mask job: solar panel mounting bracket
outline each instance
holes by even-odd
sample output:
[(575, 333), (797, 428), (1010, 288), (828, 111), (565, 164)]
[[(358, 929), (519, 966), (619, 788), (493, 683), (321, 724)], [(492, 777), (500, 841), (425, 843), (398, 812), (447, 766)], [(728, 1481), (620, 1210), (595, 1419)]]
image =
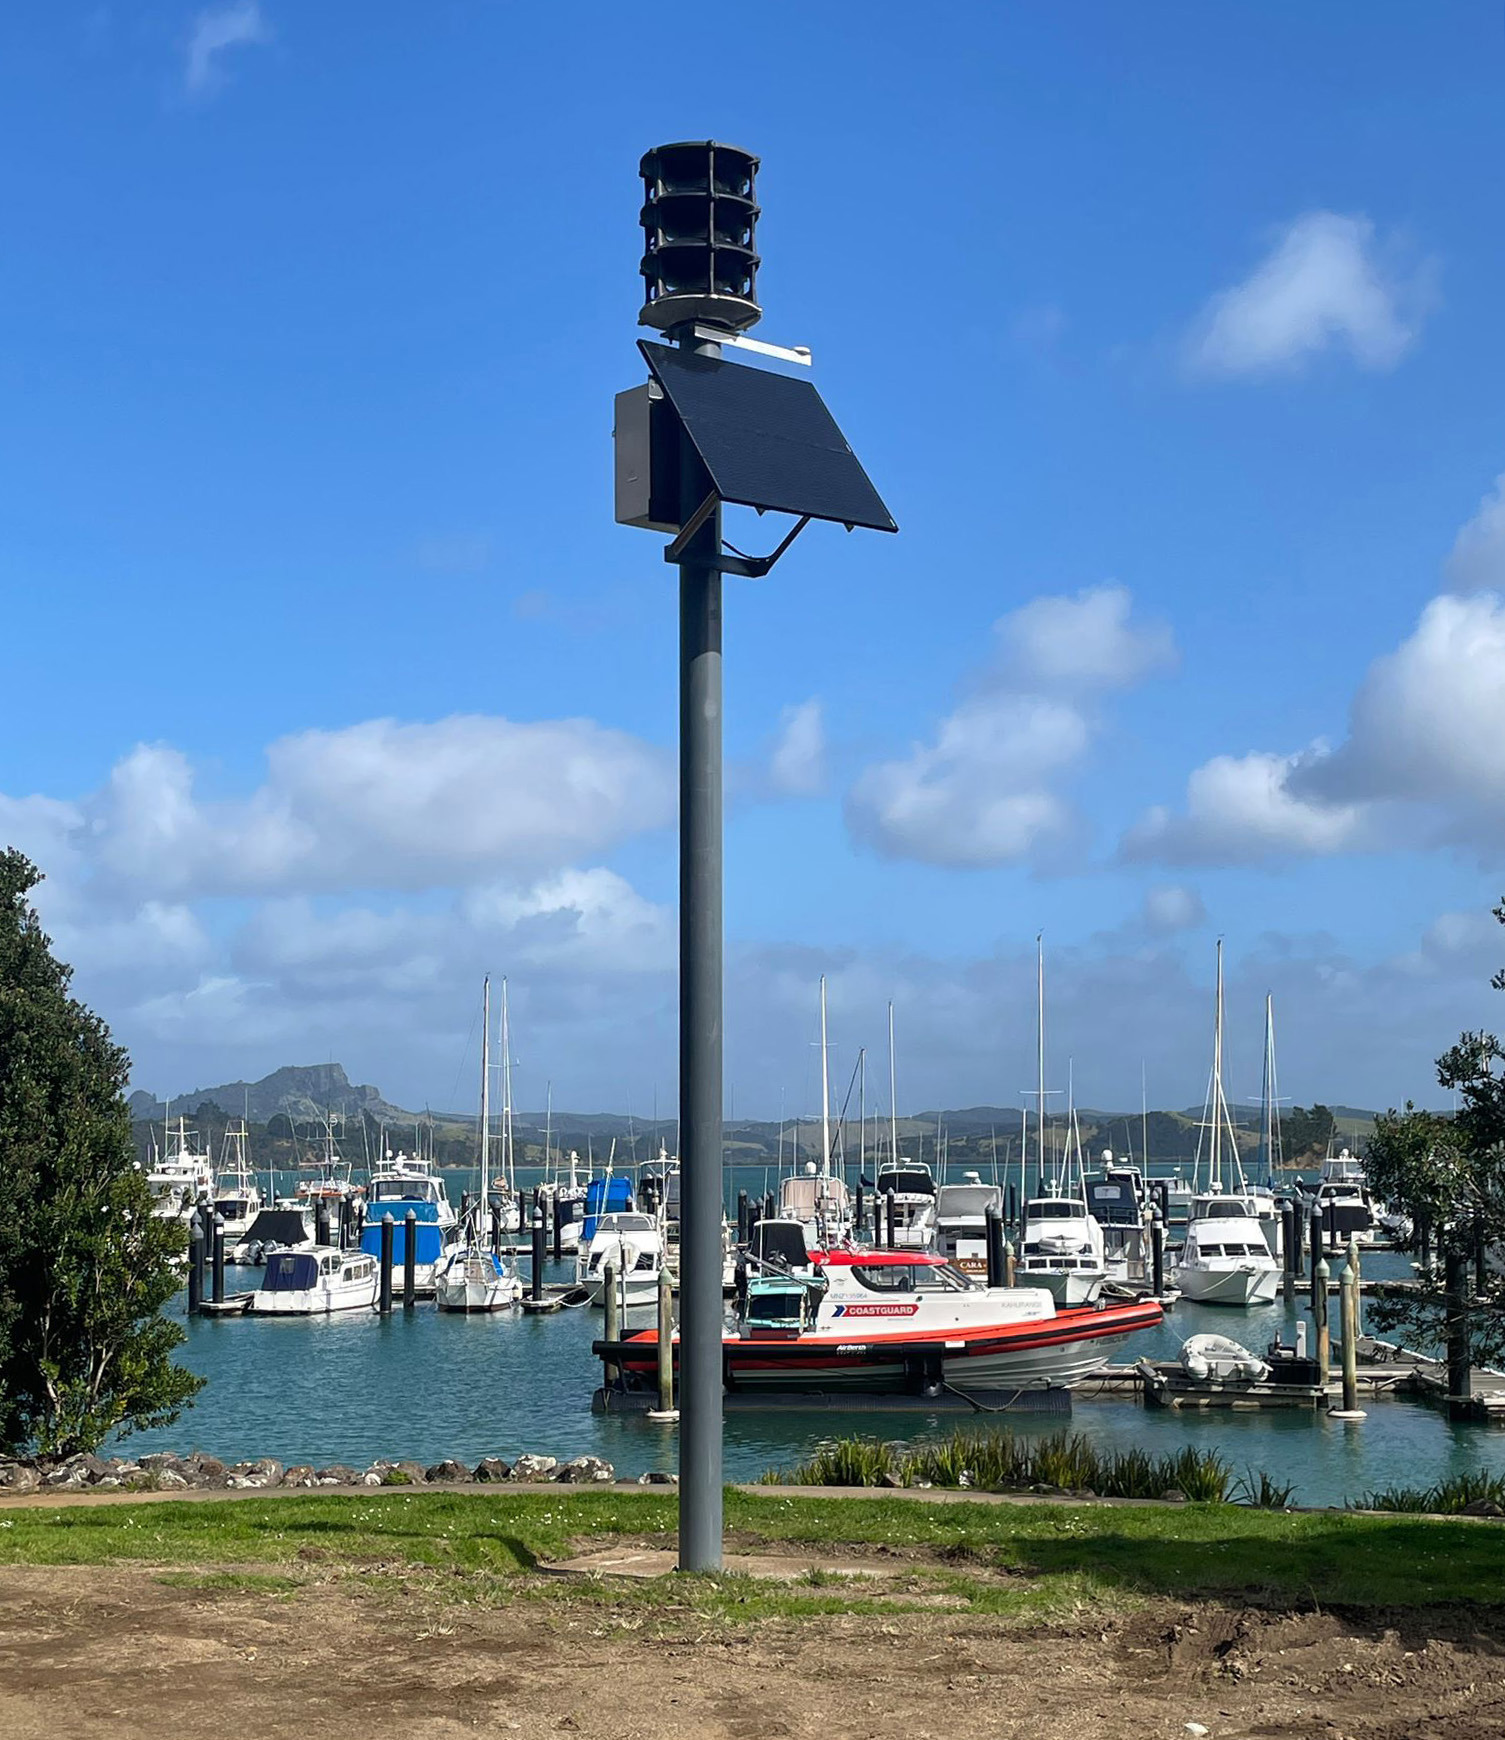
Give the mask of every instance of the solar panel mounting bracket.
[[(812, 516), (802, 515), (770, 555), (762, 557), (748, 557), (722, 550), (711, 567), (722, 574), (754, 579), (764, 578), (808, 524)], [(664, 561), (676, 565), (682, 560), (690, 542), (718, 505), (719, 498), (714, 491), (708, 495), (664, 552)]]

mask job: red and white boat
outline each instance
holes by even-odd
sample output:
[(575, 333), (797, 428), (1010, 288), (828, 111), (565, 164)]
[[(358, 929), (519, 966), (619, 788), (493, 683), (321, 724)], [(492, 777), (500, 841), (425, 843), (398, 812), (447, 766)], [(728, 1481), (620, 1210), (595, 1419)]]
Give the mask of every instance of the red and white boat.
[[(783, 1392), (861, 1391), (938, 1397), (944, 1390), (1018, 1390), (1071, 1386), (1102, 1367), (1113, 1347), (1131, 1334), (1160, 1325), (1163, 1311), (1156, 1301), (1062, 1310), (1042, 1287), (988, 1288), (931, 1253), (886, 1249), (813, 1251), (807, 1269), (750, 1278), (735, 1321), (723, 1338), (723, 1377), (728, 1390)], [(656, 1382), (658, 1331), (650, 1328), (592, 1348), (629, 1388), (650, 1387)]]

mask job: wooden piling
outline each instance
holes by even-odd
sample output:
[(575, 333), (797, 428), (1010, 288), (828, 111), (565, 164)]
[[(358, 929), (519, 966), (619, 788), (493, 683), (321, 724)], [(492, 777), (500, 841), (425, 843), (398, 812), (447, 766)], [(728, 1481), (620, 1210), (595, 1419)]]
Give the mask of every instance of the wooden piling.
[(658, 1342), (657, 1347), (657, 1365), (659, 1404), (654, 1417), (662, 1419), (678, 1419), (674, 1398), (673, 1357), (673, 1306), (672, 1283), (667, 1269), (661, 1269), (658, 1280), (657, 1321)]
[[(615, 1343), (620, 1339), (621, 1327), (616, 1289), (616, 1264), (609, 1256), (603, 1263), (601, 1275), (604, 1316), (604, 1339), (609, 1343)], [(615, 1365), (607, 1362), (603, 1376), (607, 1383), (613, 1382), (617, 1374)]]

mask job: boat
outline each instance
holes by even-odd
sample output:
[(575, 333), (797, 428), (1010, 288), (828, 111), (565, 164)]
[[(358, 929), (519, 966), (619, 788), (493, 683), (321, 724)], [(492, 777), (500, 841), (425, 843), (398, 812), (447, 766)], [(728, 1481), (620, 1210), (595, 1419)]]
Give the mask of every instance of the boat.
[(1271, 1373), (1271, 1364), (1229, 1338), (1214, 1334), (1201, 1334), (1190, 1337), (1182, 1346), (1178, 1361), (1187, 1376), (1200, 1381), (1208, 1380), (1257, 1382), (1267, 1379)]
[[(1044, 1287), (1060, 1306), (1092, 1305), (1100, 1295), (1107, 1272), (1105, 1236), (1088, 1205), (1080, 1131), (1074, 1107), (1074, 1082), (1068, 1089), (1067, 1132), (1060, 1176), (1047, 1180), (1045, 1141), (1045, 1022), (1043, 938), (1037, 937), (1037, 1176), (1041, 1182), (1041, 1194), (1023, 1202), (1020, 1250), (1014, 1276), (1020, 1285)], [(1021, 1147), (1021, 1174), (1025, 1163)]]
[(483, 1013), (479, 1126), (480, 1188), (476, 1199), (465, 1215), (455, 1242), (441, 1254), (432, 1275), (436, 1301), (440, 1310), (459, 1312), (486, 1312), (513, 1305), (522, 1298), (523, 1286), (512, 1264), (488, 1243), (483, 1220), (489, 1203), (491, 1114), (490, 1109), (490, 978), (483, 982)]
[(300, 1174), (294, 1193), (296, 1199), (313, 1209), (322, 1203), (328, 1207), (333, 1221), (337, 1226), (343, 1217), (342, 1211), (345, 1200), (359, 1197), (359, 1189), (354, 1180), (352, 1164), (340, 1154), (334, 1133), (332, 1121), (326, 1119), (322, 1155), (300, 1161), (298, 1169)]
[(164, 1129), (165, 1149), (160, 1155), (155, 1154), (147, 1175), (147, 1183), (154, 1199), (152, 1213), (155, 1218), (186, 1221), (197, 1204), (212, 1197), (215, 1190), (215, 1174), (211, 1156), (198, 1143), (197, 1133), (187, 1129), (186, 1120), (180, 1115), (175, 1133), (167, 1124)]
[(316, 1243), (314, 1210), (305, 1203), (283, 1201), (270, 1208), (261, 1208), (242, 1237), (232, 1246), (227, 1239), (226, 1249), (229, 1261), (238, 1265), (261, 1265), (270, 1255), (284, 1251), (313, 1249)]
[(248, 1308), (252, 1314), (316, 1316), (351, 1310), (371, 1310), (377, 1302), (378, 1264), (369, 1254), (317, 1245), (309, 1250), (279, 1252), (269, 1258), (261, 1286), (255, 1291)]
[[(937, 1397), (947, 1390), (1025, 1390), (1068, 1387), (1102, 1368), (1111, 1349), (1129, 1336), (1162, 1323), (1161, 1305), (1152, 1301), (1085, 1309), (1061, 1309), (1041, 1287), (992, 1288), (978, 1284), (936, 1253), (885, 1250), (812, 1252), (808, 1272), (767, 1272), (748, 1278), (744, 1304), (723, 1341), (724, 1384), (737, 1392), (860, 1392)], [(594, 1343), (592, 1351), (619, 1372), (629, 1387), (649, 1388), (656, 1383), (657, 1328)]]
[[(1206, 1183), (1196, 1194), (1175, 1270), (1176, 1283), (1185, 1298), (1194, 1302), (1242, 1307), (1273, 1302), (1282, 1272), (1266, 1240), (1255, 1200), (1248, 1195), (1234, 1130), (1223, 1088), (1223, 975), (1221, 939), (1217, 946), (1214, 1055), (1202, 1133), (1206, 1147)], [(1225, 1181), (1233, 1186), (1225, 1194)]]
[(1003, 1192), (1001, 1186), (985, 1184), (977, 1172), (968, 1170), (960, 1183), (941, 1184), (936, 1199), (936, 1251), (972, 1278), (987, 1275), (987, 1222), (989, 1213), (1003, 1214)]
[(249, 1134), (247, 1125), (243, 1119), (225, 1129), (220, 1168), (214, 1185), (214, 1212), (222, 1222), (227, 1249), (244, 1238), (263, 1205), (263, 1198), (249, 1161)]
[(1328, 1155), (1324, 1160), (1320, 1177), (1314, 1190), (1307, 1195), (1305, 1205), (1308, 1216), (1315, 1210), (1322, 1218), (1325, 1240), (1331, 1245), (1346, 1245), (1352, 1238), (1362, 1246), (1373, 1242), (1380, 1227), (1380, 1218), (1368, 1189), (1363, 1163), (1345, 1145), (1337, 1155)]
[(597, 1215), (589, 1242), (580, 1248), (576, 1282), (589, 1289), (593, 1306), (605, 1305), (605, 1271), (609, 1262), (614, 1269), (618, 1301), (627, 1308), (648, 1305), (657, 1301), (660, 1269), (664, 1259), (664, 1243), (657, 1219), (644, 1212), (631, 1210)]
[(458, 1237), (457, 1217), (443, 1181), (429, 1161), (399, 1152), (388, 1156), (371, 1176), (367, 1189), (367, 1212), (360, 1236), (361, 1251), (380, 1259), (382, 1223), (389, 1216), (394, 1224), (393, 1265), (395, 1277), (403, 1274), (406, 1262), (406, 1225), (409, 1212), (414, 1216), (415, 1250), (415, 1289), (427, 1293), (433, 1290), (436, 1267), (446, 1258)]

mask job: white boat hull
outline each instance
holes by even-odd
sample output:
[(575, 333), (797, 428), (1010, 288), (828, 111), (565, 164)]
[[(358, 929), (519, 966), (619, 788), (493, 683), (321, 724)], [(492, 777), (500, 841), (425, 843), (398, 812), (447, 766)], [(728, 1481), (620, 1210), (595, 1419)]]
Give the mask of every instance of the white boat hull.
[(1016, 1271), (1016, 1286), (1039, 1287), (1049, 1292), (1057, 1304), (1064, 1307), (1079, 1307), (1095, 1304), (1101, 1295), (1106, 1274), (1102, 1271), (1060, 1270), (1027, 1270), (1019, 1267)]
[(1273, 1303), (1279, 1286), (1281, 1271), (1275, 1266), (1237, 1265), (1215, 1268), (1196, 1266), (1178, 1267), (1175, 1274), (1176, 1283), (1184, 1299), (1198, 1303), (1244, 1307)]
[[(627, 1275), (625, 1282), (625, 1302), (628, 1309), (656, 1305), (658, 1294), (658, 1273), (632, 1272)], [(590, 1305), (604, 1309), (604, 1283), (597, 1276), (584, 1283), (591, 1288)], [(615, 1283), (616, 1296), (620, 1302), (624, 1295), (624, 1283), (619, 1277)]]
[(321, 1287), (283, 1291), (258, 1290), (254, 1295), (249, 1309), (252, 1314), (269, 1315), (321, 1316), (348, 1311), (371, 1311), (376, 1303), (377, 1284), (374, 1278), (368, 1283), (327, 1289)]

